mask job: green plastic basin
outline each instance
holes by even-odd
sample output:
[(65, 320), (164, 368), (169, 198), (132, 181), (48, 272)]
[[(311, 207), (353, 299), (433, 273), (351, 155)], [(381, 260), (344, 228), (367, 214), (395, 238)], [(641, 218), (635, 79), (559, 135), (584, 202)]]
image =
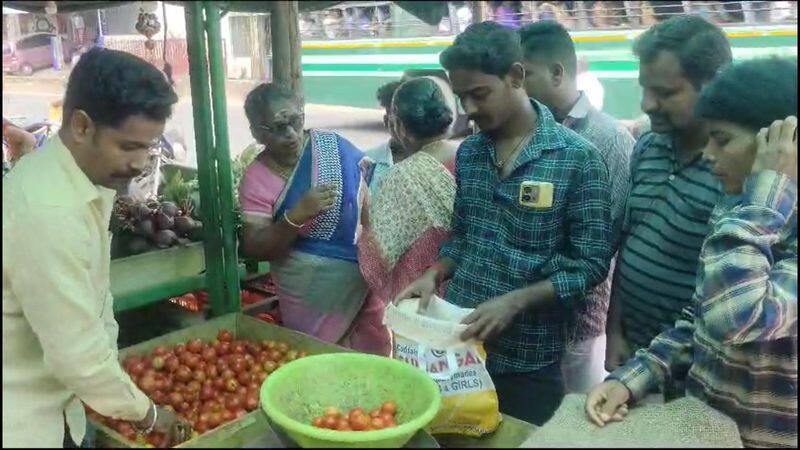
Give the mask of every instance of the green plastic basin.
[[(438, 385), (424, 372), (408, 364), (385, 357), (355, 353), (336, 353), (310, 356), (286, 364), (268, 377), (261, 389), (261, 406), (270, 419), (301, 447), (391, 448), (402, 447), (421, 429), (434, 419), (440, 407), (441, 397)], [(379, 407), (384, 402), (390, 400), (397, 403), (396, 427), (373, 431), (337, 431), (313, 427), (311, 423), (314, 418), (323, 415), (325, 407), (334, 406), (345, 412), (356, 407), (361, 407), (368, 411)]]

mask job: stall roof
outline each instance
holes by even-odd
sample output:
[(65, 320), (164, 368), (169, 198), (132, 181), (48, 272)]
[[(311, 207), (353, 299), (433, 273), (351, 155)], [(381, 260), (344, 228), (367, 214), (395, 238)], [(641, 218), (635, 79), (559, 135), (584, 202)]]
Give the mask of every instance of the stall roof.
[[(410, 13), (427, 23), (433, 25), (438, 24), (448, 11), (446, 2), (434, 1), (397, 1), (396, 4)], [(88, 10), (109, 8), (132, 2), (128, 1), (88, 1), (63, 0), (56, 2), (59, 12), (74, 12)], [(223, 2), (223, 8), (229, 11), (242, 12), (268, 12), (273, 2), (263, 1), (229, 1)], [(2, 2), (4, 6), (23, 11), (38, 13), (43, 13), (48, 2), (40, 0), (10, 0)], [(309, 12), (327, 8), (343, 2), (339, 1), (299, 1), (300, 12)], [(186, 2), (176, 1), (168, 1), (167, 3), (179, 5)]]

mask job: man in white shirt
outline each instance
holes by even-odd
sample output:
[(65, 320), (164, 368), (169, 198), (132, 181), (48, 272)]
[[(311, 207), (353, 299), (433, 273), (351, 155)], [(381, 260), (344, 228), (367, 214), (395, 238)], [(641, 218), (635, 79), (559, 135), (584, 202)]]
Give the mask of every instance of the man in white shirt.
[(144, 434), (154, 430), (166, 433), (169, 444), (187, 439), (189, 428), (172, 412), (156, 406), (132, 381), (118, 363), (117, 339), (118, 327), (113, 315), (113, 301), (109, 289), (110, 245), (109, 222), (116, 192), (126, 189), (131, 180), (143, 170), (149, 150), (162, 133), (177, 97), (161, 72), (147, 62), (128, 53), (96, 48), (85, 54), (71, 72), (65, 97), (63, 119), (59, 133), (38, 151), (22, 159), (3, 181), (3, 432), (2, 447), (63, 447), (66, 427), (75, 443), (83, 441), (86, 423), (82, 402), (104, 416), (131, 421), (136, 430)]

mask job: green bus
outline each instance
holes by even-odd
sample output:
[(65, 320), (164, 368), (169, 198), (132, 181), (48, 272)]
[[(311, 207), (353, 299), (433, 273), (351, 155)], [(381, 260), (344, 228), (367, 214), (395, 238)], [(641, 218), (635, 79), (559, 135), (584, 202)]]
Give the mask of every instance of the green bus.
[[(309, 40), (302, 43), (302, 66), (306, 99), (310, 103), (376, 108), (375, 91), (379, 86), (391, 80), (399, 79), (406, 69), (440, 69), (439, 55), (453, 40), (453, 36), (422, 38), (395, 38), (340, 40)], [(641, 90), (637, 84), (638, 63), (631, 50), (633, 41), (642, 30), (627, 30), (577, 31), (571, 33), (576, 44), (579, 59), (588, 64), (588, 72), (598, 78), (604, 90), (603, 111), (620, 119), (634, 119), (640, 115)], [(780, 25), (736, 26), (724, 27), (732, 45), (734, 60), (772, 56), (797, 58), (797, 24)]]

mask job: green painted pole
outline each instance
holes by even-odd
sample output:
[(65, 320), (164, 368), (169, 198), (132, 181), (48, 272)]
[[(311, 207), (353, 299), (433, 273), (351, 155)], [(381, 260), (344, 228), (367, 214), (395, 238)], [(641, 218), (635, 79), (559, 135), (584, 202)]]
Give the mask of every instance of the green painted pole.
[(225, 312), (224, 270), (223, 250), (218, 198), (219, 200), (216, 166), (213, 156), (213, 124), (210, 106), (209, 74), (206, 59), (206, 50), (203, 6), (201, 2), (185, 2), (185, 9), (187, 36), (187, 45), (190, 67), (190, 77), (196, 149), (197, 154), (201, 217), (203, 221), (203, 234), (206, 275), (206, 283), (213, 315), (219, 315)]
[(214, 149), (216, 164), (220, 209), (219, 214), (221, 221), (224, 276), (224, 301), (221, 307), (225, 312), (237, 312), (241, 309), (236, 231), (234, 221), (235, 207), (229, 143), (226, 92), (226, 76), (223, 63), (223, 55), (220, 25), (220, 2), (205, 1), (207, 39), (211, 86), (211, 101), (214, 126)]

